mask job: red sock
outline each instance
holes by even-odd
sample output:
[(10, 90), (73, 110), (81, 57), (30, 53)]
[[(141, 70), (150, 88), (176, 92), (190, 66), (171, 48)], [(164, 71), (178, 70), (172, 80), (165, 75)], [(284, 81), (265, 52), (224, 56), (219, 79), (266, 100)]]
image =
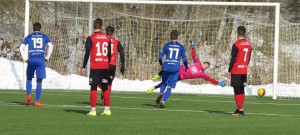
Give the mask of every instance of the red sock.
[(102, 101), (104, 101), (104, 105), (108, 107), (110, 106), (110, 97), (111, 89), (111, 85), (108, 85), (108, 89), (107, 90), (103, 92), (104, 96), (104, 100)]
[(236, 103), (238, 109), (241, 110), (243, 109), (243, 106), (245, 98), (245, 94), (237, 94), (239, 95), (235, 95), (235, 99)]
[(90, 101), (91, 107), (96, 107), (97, 99), (97, 90), (91, 90), (90, 93)]

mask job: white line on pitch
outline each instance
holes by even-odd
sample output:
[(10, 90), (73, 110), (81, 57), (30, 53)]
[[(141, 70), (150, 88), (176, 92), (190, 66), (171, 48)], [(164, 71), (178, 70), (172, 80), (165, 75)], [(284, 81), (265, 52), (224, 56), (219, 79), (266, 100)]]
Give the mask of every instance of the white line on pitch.
[[(194, 100), (179, 99), (175, 99), (172, 98), (168, 100), (176, 101), (180, 101), (195, 102), (201, 102), (218, 103), (235, 103), (235, 101), (218, 101), (204, 100), (192, 99)], [(285, 106), (300, 106), (300, 104), (290, 104), (274, 103), (265, 103), (249, 102), (244, 102), (248, 104), (261, 105), (268, 105)], [(114, 98), (130, 99), (149, 100), (155, 100), (155, 98), (149, 98), (133, 97), (117, 96), (110, 96)], [(43, 95), (58, 96), (87, 96), (85, 95), (76, 95), (60, 94), (53, 94), (43, 93)], [(20, 92), (0, 92), (1, 93), (8, 93), (17, 94)]]
[[(110, 107), (114, 109), (130, 110), (134, 110), (149, 111), (159, 111), (176, 112), (181, 112), (198, 113), (209, 113), (208, 111), (194, 110), (181, 110), (163, 109), (159, 108), (155, 109), (135, 108), (125, 107)], [(90, 108), (90, 106), (86, 106), (70, 105), (59, 105), (43, 104), (46, 108), (50, 107), (55, 108)], [(300, 117), (300, 115), (290, 115), (278, 114), (260, 113), (245, 113), (248, 115), (259, 115), (274, 116), (291, 117)], [(15, 107), (25, 106), (15, 103), (8, 103), (0, 102), (0, 105), (5, 106), (17, 106)], [(223, 112), (229, 114), (233, 112), (231, 112)], [(100, 108), (104, 108), (102, 107), (97, 107)]]

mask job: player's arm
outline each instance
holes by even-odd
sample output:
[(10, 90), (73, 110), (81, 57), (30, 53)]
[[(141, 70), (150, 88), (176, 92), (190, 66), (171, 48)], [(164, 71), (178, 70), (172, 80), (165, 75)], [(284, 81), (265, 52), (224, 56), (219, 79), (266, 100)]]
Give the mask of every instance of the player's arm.
[(234, 63), (236, 59), (238, 51), (238, 50), (237, 46), (233, 44), (232, 48), (231, 57), (231, 58), (228, 70), (228, 75), (227, 73), (228, 77), (229, 79), (231, 75), (231, 71), (234, 65)]
[(27, 43), (28, 45), (27, 36), (23, 41), (21, 45), (20, 46), (20, 51), (23, 61), (26, 62), (28, 61), (28, 47)]
[(226, 86), (225, 85), (225, 81), (217, 81), (216, 79), (212, 78), (206, 74), (204, 74), (206, 75), (202, 77), (203, 79), (212, 83), (213, 84), (218, 85), (222, 87)]
[(82, 72), (82, 75), (85, 75), (86, 73), (86, 68), (85, 70), (88, 61), (92, 45), (92, 41), (90, 37), (89, 36), (86, 40), (85, 47), (85, 52), (83, 64), (81, 72)]
[(111, 48), (111, 41), (109, 41), (108, 46), (108, 55), (107, 53), (109, 63), (110, 63), (112, 55)]
[(53, 51), (53, 46), (51, 42), (48, 42), (47, 45), (48, 47), (48, 51), (46, 57), (45, 55), (45, 59), (47, 62), (50, 58)]
[(119, 42), (118, 43), (118, 52), (120, 53), (121, 65), (122, 63), (120, 70), (122, 74), (124, 74), (125, 68), (125, 57), (122, 44)]
[(182, 54), (181, 54), (185, 68), (186, 68), (186, 72), (188, 69), (188, 62), (186, 57), (186, 53), (184, 52), (186, 52), (184, 47), (182, 47)]
[(163, 56), (164, 56), (166, 51), (165, 50), (165, 46), (164, 46), (159, 54), (158, 60), (161, 66), (163, 65), (162, 60)]
[(192, 49), (192, 56), (194, 63), (199, 62), (201, 64), (199, 59), (197, 57), (196, 50), (193, 48), (195, 47), (194, 42), (193, 40), (190, 40), (190, 44)]

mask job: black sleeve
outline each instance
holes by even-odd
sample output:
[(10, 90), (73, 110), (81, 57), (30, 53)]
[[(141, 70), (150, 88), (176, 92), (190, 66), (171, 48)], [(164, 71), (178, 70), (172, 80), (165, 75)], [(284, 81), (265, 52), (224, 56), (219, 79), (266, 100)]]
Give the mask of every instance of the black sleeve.
[(92, 44), (92, 41), (90, 37), (89, 36), (86, 40), (85, 47), (85, 52), (83, 64), (82, 68), (86, 68), (87, 63), (89, 58), (90, 53)]
[(233, 44), (232, 48), (231, 57), (230, 63), (229, 66), (228, 72), (231, 72), (232, 69), (237, 56), (238, 50), (237, 46)]
[(108, 46), (108, 57), (109, 63), (111, 60), (111, 54), (112, 56), (111, 49), (111, 41), (109, 41)]
[(252, 49), (251, 49), (249, 57), (248, 66), (249, 64), (251, 59)]
[(120, 53), (120, 57), (122, 65), (123, 67), (125, 64), (125, 57), (122, 45), (119, 41), (118, 46), (118, 52)]

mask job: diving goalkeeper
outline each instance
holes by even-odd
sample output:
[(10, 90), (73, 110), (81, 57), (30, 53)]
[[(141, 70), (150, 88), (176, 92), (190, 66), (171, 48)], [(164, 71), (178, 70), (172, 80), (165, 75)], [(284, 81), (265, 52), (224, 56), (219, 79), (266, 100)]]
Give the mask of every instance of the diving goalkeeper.
[[(203, 62), (203, 64), (201, 64), (200, 60), (197, 58), (196, 51), (194, 48), (194, 41), (191, 40), (190, 43), (192, 50), (192, 57), (194, 62), (192, 65), (188, 66), (188, 72), (184, 71), (186, 70), (185, 66), (181, 66), (180, 68), (178, 80), (192, 79), (201, 78), (214, 84), (219, 85), (222, 87), (226, 86), (225, 85), (225, 81), (218, 81), (208, 76), (204, 71), (209, 68), (210, 64), (209, 62)], [(162, 84), (162, 82), (157, 85), (148, 89), (146, 93), (150, 93), (161, 86)], [(161, 78), (162, 72), (161, 70), (158, 74), (152, 77), (152, 80), (156, 80), (160, 78)], [(158, 101), (157, 101), (158, 103), (160, 102)]]

